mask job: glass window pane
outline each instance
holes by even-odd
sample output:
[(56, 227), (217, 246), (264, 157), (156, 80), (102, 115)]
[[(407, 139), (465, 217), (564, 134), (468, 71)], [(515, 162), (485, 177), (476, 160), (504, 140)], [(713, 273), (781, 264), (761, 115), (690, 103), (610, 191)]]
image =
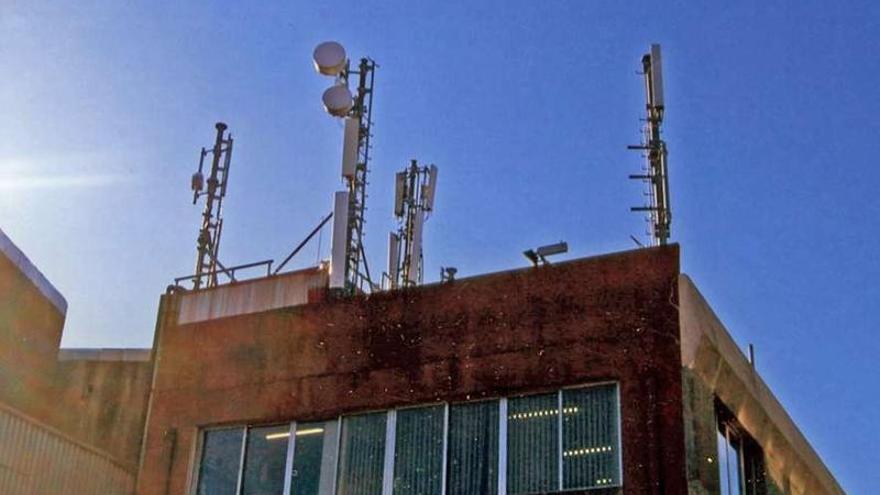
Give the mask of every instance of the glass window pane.
[(507, 450), (508, 454), (507, 477), (507, 493), (512, 494), (519, 494), (552, 491), (558, 490), (558, 420), (558, 394), (550, 394), (510, 399), (508, 403), (508, 429)]
[(563, 488), (569, 489), (620, 485), (620, 476), (618, 446), (618, 416), (617, 393), (615, 384), (577, 389), (563, 390)]
[(720, 492), (723, 495), (739, 495), (745, 492), (744, 478), (743, 474), (741, 446), (739, 439), (732, 435), (730, 431), (726, 425), (719, 425), (718, 437), (718, 457)]
[(374, 413), (343, 418), (342, 434), (339, 457), (339, 470), (337, 488), (337, 495), (381, 495), (384, 463), (386, 413)]
[(244, 465), (242, 495), (279, 495), (283, 493), (287, 446), (289, 438), (290, 425), (249, 428), (248, 434)]
[(451, 495), (480, 495), (497, 493), (499, 426), (499, 405), (496, 400), (450, 406), (449, 413), (447, 493)]
[(394, 478), (393, 491), (394, 495), (440, 495), (443, 465), (444, 406), (401, 410), (397, 412), (396, 423), (394, 462)]
[(213, 430), (204, 432), (204, 437), (199, 472), (199, 479), (197, 491), (197, 495), (234, 495), (236, 491), (239, 470), (240, 466), (243, 432), (242, 428), (235, 429)]
[(322, 462), (324, 455), (325, 423), (298, 423), (296, 428), (294, 449), (293, 468), (291, 482), (291, 495), (317, 495), (319, 491), (322, 471)]
[(725, 435), (722, 431), (719, 431), (717, 436), (719, 476), (720, 490), (721, 495), (731, 495), (731, 489), (730, 480), (728, 474), (728, 452), (727, 441)]
[(730, 480), (731, 492), (732, 495), (739, 495), (743, 493), (743, 480), (740, 459), (741, 459), (740, 452), (739, 443), (732, 438), (728, 444), (728, 454), (727, 454), (729, 470), (728, 476)]

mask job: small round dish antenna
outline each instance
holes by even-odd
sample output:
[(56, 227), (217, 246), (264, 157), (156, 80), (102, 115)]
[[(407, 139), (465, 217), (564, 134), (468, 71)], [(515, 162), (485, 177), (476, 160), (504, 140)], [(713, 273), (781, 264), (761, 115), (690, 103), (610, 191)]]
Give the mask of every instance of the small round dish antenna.
[(323, 94), (322, 99), (325, 109), (330, 114), (337, 117), (342, 117), (346, 115), (353, 106), (353, 97), (348, 88), (344, 85), (334, 85), (326, 90)]
[(314, 64), (317, 71), (321, 74), (329, 76), (336, 76), (344, 69), (347, 62), (346, 52), (343, 46), (337, 42), (333, 41), (329, 41), (319, 44), (315, 49), (313, 55)]

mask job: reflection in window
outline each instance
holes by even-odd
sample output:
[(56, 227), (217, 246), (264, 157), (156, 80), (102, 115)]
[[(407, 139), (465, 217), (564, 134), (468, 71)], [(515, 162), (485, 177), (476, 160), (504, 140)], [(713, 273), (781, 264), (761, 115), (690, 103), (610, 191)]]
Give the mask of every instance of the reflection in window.
[(558, 469), (559, 447), (558, 428), (559, 424), (558, 409), (558, 393), (510, 399), (508, 402), (507, 453), (508, 458), (507, 471), (507, 493), (514, 494), (554, 491), (558, 490)]
[(322, 462), (324, 455), (324, 446), (326, 429), (324, 421), (317, 423), (299, 423), (296, 426), (293, 465), (291, 481), (291, 495), (318, 495), (321, 483), (322, 467)]
[(563, 489), (586, 488), (619, 485), (617, 394), (615, 385), (606, 385), (586, 388), (564, 390), (562, 394), (563, 400)]
[(480, 495), (497, 493), (499, 426), (499, 405), (497, 400), (449, 406), (448, 468), (447, 493), (451, 495)]
[(287, 446), (289, 438), (289, 424), (280, 426), (258, 427), (248, 429), (248, 434), (244, 465), (242, 495), (271, 495), (283, 493)]
[(397, 412), (394, 459), (394, 476), (393, 491), (394, 495), (440, 495), (443, 471), (444, 406), (436, 406), (401, 410)]
[(381, 495), (383, 478), (385, 442), (386, 413), (375, 413), (348, 417), (343, 419), (339, 458), (339, 468), (337, 490), (338, 495)]
[(236, 491), (241, 454), (243, 431), (242, 427), (237, 429), (211, 430), (204, 433), (197, 491), (197, 495), (234, 495)]
[(743, 482), (741, 464), (741, 451), (739, 443), (736, 439), (731, 437), (730, 430), (727, 426), (723, 424), (719, 426), (718, 437), (718, 454), (721, 495), (740, 495), (743, 493), (742, 486)]

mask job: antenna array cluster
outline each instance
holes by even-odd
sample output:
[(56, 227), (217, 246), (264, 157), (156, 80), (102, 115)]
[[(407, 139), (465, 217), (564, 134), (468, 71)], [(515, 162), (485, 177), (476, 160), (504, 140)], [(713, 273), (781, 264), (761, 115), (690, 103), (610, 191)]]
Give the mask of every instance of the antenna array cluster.
[[(371, 146), (372, 109), (376, 63), (368, 58), (361, 58), (356, 68), (352, 68), (343, 46), (329, 40), (317, 46), (313, 55), (314, 66), (320, 74), (334, 78), (333, 85), (322, 94), (323, 107), (331, 116), (343, 119), (344, 125), (341, 176), (347, 188), (335, 193), (334, 210), (294, 249), (273, 273), (277, 274), (333, 217), (333, 233), (330, 267), (330, 288), (346, 294), (383, 289), (385, 284), (377, 284), (371, 278), (363, 244), (367, 177)], [(217, 122), (215, 144), (211, 150), (202, 148), (198, 171), (192, 176), (193, 204), (201, 197), (206, 198), (197, 244), (196, 274), (174, 280), (193, 280), (194, 289), (217, 286), (219, 273), (235, 281), (235, 270), (267, 265), (267, 274), (271, 275), (272, 260), (227, 268), (219, 261), (219, 248), (222, 231), (222, 201), (225, 196), (234, 140), (223, 122)], [(422, 240), (424, 223), (433, 210), (438, 168), (434, 165), (421, 166), (413, 159), (408, 167), (396, 175), (394, 212), (400, 226), (390, 234), (387, 278), (389, 288), (408, 287), (422, 283), (424, 272)], [(648, 187), (649, 204), (631, 210), (648, 212), (649, 230), (654, 245), (666, 245), (670, 235), (671, 218), (666, 144), (660, 135), (664, 114), (664, 101), (660, 46), (654, 43), (641, 60), (647, 99), (643, 143), (627, 147), (643, 152), (646, 158), (644, 173), (629, 178), (645, 181)], [(528, 250), (523, 253), (534, 265), (549, 263), (547, 257), (567, 252), (569, 246), (564, 242)], [(456, 268), (441, 268), (441, 281), (453, 281)], [(204, 174), (205, 158), (211, 155), (211, 168), (207, 180)], [(351, 76), (357, 76), (356, 94), (351, 92), (350, 84)]]
[[(371, 278), (363, 246), (367, 176), (370, 151), (374, 75), (377, 64), (368, 58), (362, 58), (356, 69), (352, 69), (344, 47), (337, 42), (329, 41), (317, 45), (313, 57), (316, 70), (321, 74), (334, 78), (334, 84), (324, 92), (322, 99), (326, 111), (332, 116), (344, 119), (344, 130), (342, 169), (342, 175), (347, 190), (337, 192), (335, 198), (330, 277), (330, 288), (350, 293), (364, 289), (365, 284), (370, 290), (377, 287)], [(358, 85), (356, 94), (352, 94), (348, 83), (352, 76), (357, 76)]]
[(394, 213), (400, 225), (397, 231), (390, 233), (387, 277), (391, 289), (417, 285), (422, 282), (424, 273), (422, 245), (423, 226), (428, 216), (433, 210), (438, 170), (435, 165), (421, 166), (414, 158), (408, 168), (396, 174)]
[(631, 208), (632, 211), (648, 212), (649, 231), (653, 245), (665, 245), (670, 237), (671, 217), (667, 163), (667, 147), (661, 136), (661, 126), (664, 114), (664, 101), (660, 46), (652, 43), (650, 52), (642, 57), (642, 66), (645, 83), (647, 101), (646, 105), (647, 115), (643, 144), (628, 146), (628, 148), (642, 151), (646, 157), (646, 166), (643, 174), (630, 175), (630, 179), (644, 180), (648, 187), (647, 195), (651, 204)]

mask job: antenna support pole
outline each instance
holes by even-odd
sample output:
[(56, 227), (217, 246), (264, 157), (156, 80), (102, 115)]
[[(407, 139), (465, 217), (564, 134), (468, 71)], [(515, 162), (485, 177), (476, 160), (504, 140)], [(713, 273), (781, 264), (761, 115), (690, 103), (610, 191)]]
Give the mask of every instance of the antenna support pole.
[(666, 245), (671, 233), (671, 213), (667, 161), (667, 147), (661, 136), (661, 126), (665, 110), (661, 66), (660, 45), (652, 44), (650, 52), (642, 57), (642, 68), (645, 81), (647, 118), (644, 130), (644, 142), (640, 145), (629, 146), (628, 148), (644, 152), (647, 160), (647, 170), (645, 174), (631, 175), (631, 179), (644, 180), (647, 184), (651, 205), (635, 207), (631, 211), (649, 211), (650, 233), (654, 245)]
[[(358, 138), (357, 161), (354, 174), (346, 178), (349, 192), (349, 203), (346, 236), (346, 257), (345, 270), (346, 290), (351, 293), (362, 287), (364, 282), (372, 288), (374, 284), (370, 279), (369, 270), (366, 265), (366, 259), (362, 257), (364, 232), (367, 177), (371, 146), (371, 133), (374, 79), (376, 64), (371, 59), (361, 58), (357, 71), (346, 71), (343, 77), (347, 80), (349, 74), (357, 74), (359, 82), (354, 104), (349, 115), (358, 120), (359, 127)], [(360, 269), (363, 263), (364, 269)]]
[[(210, 150), (202, 148), (198, 172), (193, 176), (194, 205), (200, 196), (206, 196), (206, 201), (202, 216), (202, 221), (197, 240), (197, 255), (193, 285), (193, 289), (199, 289), (203, 286), (210, 287), (217, 285), (217, 279), (218, 267), (222, 267), (219, 261), (219, 247), (222, 230), (222, 201), (225, 196), (233, 144), (233, 140), (231, 134), (224, 138), (224, 134), (227, 129), (227, 125), (221, 122), (214, 124), (217, 132), (214, 147)], [(208, 154), (212, 155), (210, 174), (207, 181), (203, 180), (203, 170), (205, 158)], [(203, 193), (202, 188), (202, 182), (207, 182), (207, 188)]]

